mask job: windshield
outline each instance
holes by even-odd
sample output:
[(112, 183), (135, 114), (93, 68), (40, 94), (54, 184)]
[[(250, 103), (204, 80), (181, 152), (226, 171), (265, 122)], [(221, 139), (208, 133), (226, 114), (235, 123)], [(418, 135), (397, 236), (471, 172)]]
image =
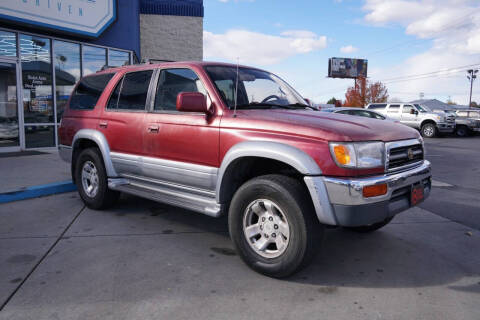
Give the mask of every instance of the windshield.
[[(304, 108), (308, 106), (307, 102), (293, 89), (285, 82), (276, 76), (268, 72), (255, 69), (240, 67), (238, 73), (237, 108), (252, 108), (281, 107)], [(237, 67), (229, 66), (208, 66), (204, 68), (215, 85), (222, 98), (229, 108), (233, 110), (235, 103), (235, 90), (237, 78)]]
[(424, 113), (427, 112), (431, 112), (431, 111), (428, 107), (424, 106), (422, 106), (419, 104), (414, 104), (414, 105), (418, 110), (419, 111)]

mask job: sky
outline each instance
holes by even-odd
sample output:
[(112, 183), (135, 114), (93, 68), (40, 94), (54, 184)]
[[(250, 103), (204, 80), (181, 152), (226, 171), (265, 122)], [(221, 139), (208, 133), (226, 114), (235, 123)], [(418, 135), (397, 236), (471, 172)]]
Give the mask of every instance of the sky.
[[(462, 105), (468, 104), (470, 86), (466, 74), (467, 69), (480, 69), (480, 1), (476, 0), (271, 0), (205, 0), (204, 32), (203, 36), (204, 50), (204, 60), (233, 62), (262, 68), (280, 76), (305, 97), (317, 103), (324, 103), (332, 97), (344, 100), (346, 89), (354, 84), (354, 80), (328, 78), (328, 58), (333, 57), (347, 57), (368, 59), (368, 77), (370, 81), (382, 81), (387, 87), (390, 101), (409, 101), (420, 98), (422, 92), (425, 99), (450, 100)], [(480, 102), (480, 73), (474, 85), (472, 100)]]

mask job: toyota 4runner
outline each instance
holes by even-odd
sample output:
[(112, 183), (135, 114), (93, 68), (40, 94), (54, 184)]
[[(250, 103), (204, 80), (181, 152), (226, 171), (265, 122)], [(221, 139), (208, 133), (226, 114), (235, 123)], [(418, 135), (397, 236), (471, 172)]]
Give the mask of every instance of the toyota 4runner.
[(308, 263), (321, 241), (326, 226), (342, 226), (358, 232), (370, 232), (385, 226), (396, 214), (418, 204), (429, 195), (431, 187), (431, 168), (424, 156), (423, 140), (416, 130), (385, 121), (338, 114), (323, 113), (313, 110), (300, 95), (279, 77), (260, 69), (226, 64), (202, 62), (169, 63), (137, 65), (105, 70), (82, 78), (73, 90), (59, 128), (59, 155), (71, 164), (71, 173), (82, 199), (89, 208), (104, 209), (114, 204), (122, 192), (185, 208), (214, 217), (227, 214), (231, 238), (241, 258), (252, 268), (269, 276), (282, 277), (292, 274)]

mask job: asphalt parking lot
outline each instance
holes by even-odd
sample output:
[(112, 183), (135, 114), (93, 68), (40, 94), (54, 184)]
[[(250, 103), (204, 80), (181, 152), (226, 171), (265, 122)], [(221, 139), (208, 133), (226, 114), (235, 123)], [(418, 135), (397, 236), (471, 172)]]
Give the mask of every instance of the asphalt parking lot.
[(480, 204), (478, 200), (480, 189), (480, 136), (461, 139), (451, 137), (427, 140), (427, 158), (432, 161), (435, 181), (431, 197), (418, 208), (411, 209), (395, 218), (391, 224), (373, 234), (356, 234), (340, 229), (329, 229), (319, 253), (310, 266), (293, 277), (282, 280), (268, 278), (251, 271), (236, 255), (228, 236), (226, 218), (216, 219), (131, 196), (122, 196), (120, 203), (111, 210), (100, 212), (86, 209), (75, 192), (0, 205), (0, 319), (316, 319), (480, 319)]

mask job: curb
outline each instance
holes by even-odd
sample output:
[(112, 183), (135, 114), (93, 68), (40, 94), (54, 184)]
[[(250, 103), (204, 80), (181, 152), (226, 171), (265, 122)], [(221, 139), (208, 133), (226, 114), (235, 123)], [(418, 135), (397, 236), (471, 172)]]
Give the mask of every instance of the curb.
[(77, 188), (75, 184), (70, 180), (68, 181), (58, 182), (54, 183), (28, 187), (24, 189), (8, 192), (0, 193), (0, 203), (5, 203), (22, 200), (34, 198), (56, 194), (75, 191)]

